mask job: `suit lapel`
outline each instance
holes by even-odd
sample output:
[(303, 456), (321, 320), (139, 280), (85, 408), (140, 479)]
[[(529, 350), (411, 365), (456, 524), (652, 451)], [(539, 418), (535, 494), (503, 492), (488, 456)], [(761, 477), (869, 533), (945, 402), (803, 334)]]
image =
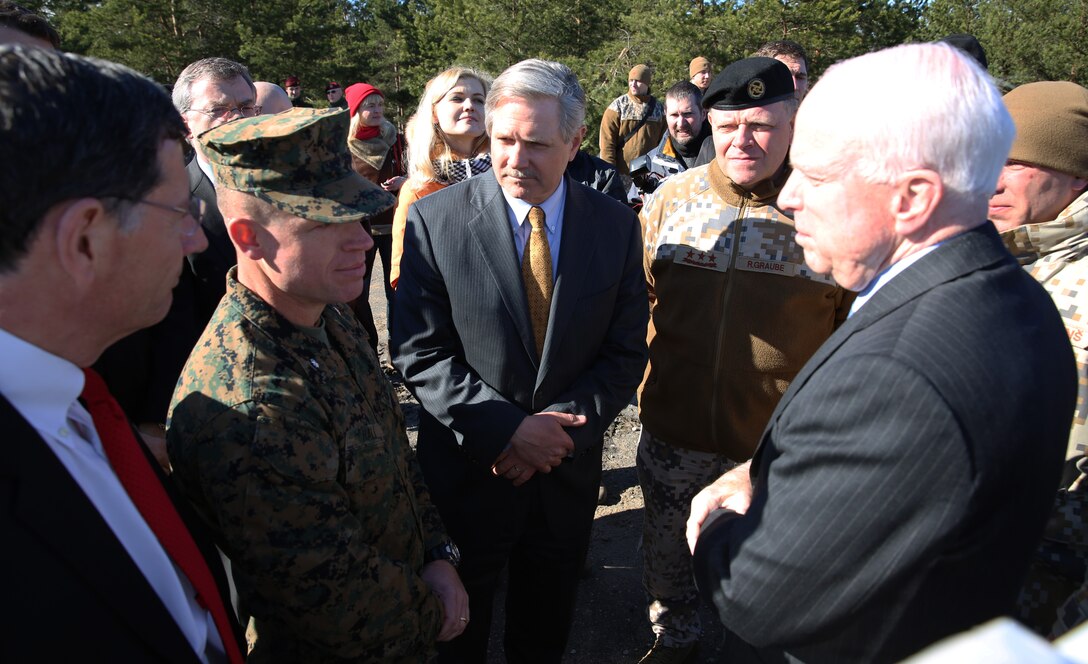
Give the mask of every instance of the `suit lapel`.
[(194, 653), (170, 614), (100, 514), (38, 434), (4, 398), (0, 397), (0, 418), (12, 446), (18, 481), (12, 504), (13, 517), (22, 523), (69, 565), (101, 602), (131, 626), (133, 634), (160, 653), (163, 662), (195, 662)]
[(574, 181), (565, 176), (567, 188), (563, 214), (563, 226), (560, 245), (560, 253), (549, 321), (549, 327), (543, 354), (542, 367), (546, 369), (553, 348), (559, 348), (561, 340), (569, 325), (577, 302), (583, 293), (586, 285), (586, 276), (596, 248), (598, 228), (589, 217), (590, 208), (584, 192)]
[(913, 300), (942, 284), (1004, 260), (1012, 260), (991, 223), (987, 223), (950, 239), (896, 276), (883, 286), (823, 344), (802, 368), (777, 406), (770, 420), (771, 425), (775, 422), (796, 393), (819, 368), (855, 333), (868, 327)]
[(520, 336), (523, 348), (531, 357), (535, 357), (535, 347), (528, 308), (506, 203), (493, 171), (471, 178), (468, 182), (475, 185), (471, 202), (477, 213), (468, 221), (468, 227), (483, 254), (484, 262)]

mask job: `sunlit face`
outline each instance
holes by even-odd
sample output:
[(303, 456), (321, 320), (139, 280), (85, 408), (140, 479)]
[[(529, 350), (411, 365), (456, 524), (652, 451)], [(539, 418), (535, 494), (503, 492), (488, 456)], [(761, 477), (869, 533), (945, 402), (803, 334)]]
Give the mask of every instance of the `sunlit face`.
[(366, 253), (373, 245), (373, 240), (360, 223), (326, 224), (284, 214), (264, 223), (257, 230), (264, 257), (256, 263), (272, 291), (270, 299), (290, 319), (304, 318), (312, 325), (327, 304), (348, 302), (362, 294), (366, 269)]
[(344, 96), (343, 88), (337, 87), (326, 91), (327, 100), (330, 105), (339, 102)]
[(506, 194), (533, 204), (542, 203), (556, 190), (570, 161), (575, 156), (585, 130), (583, 126), (569, 142), (563, 140), (560, 130), (560, 105), (558, 100), (551, 98), (530, 101), (514, 98), (503, 102), (493, 110), (491, 123), (491, 152), (494, 172)]
[(363, 99), (357, 111), (359, 115), (361, 123), (366, 126), (373, 127), (380, 126), (384, 116), (384, 99), (381, 94), (376, 93), (372, 93)]
[(649, 93), (649, 85), (637, 79), (629, 80), (628, 86), (630, 94), (634, 96), (643, 96)]
[(800, 101), (806, 96), (808, 89), (809, 83), (807, 66), (804, 61), (787, 55), (779, 55), (774, 57), (789, 68), (794, 82), (796, 98)]
[(1047, 168), (1009, 160), (1003, 169), (998, 179), (996, 190), (989, 202), (989, 217), (1001, 232), (1023, 225), (1038, 223), (1054, 220), (1083, 190), (1088, 181)]
[(285, 90), (288, 96), (292, 101), (296, 101), (301, 98), (301, 86), (297, 85), (287, 86)]
[(701, 91), (705, 93), (711, 81), (711, 73), (709, 69), (704, 69), (691, 77), (690, 82), (700, 89)]
[(208, 245), (198, 220), (186, 213), (180, 213), (169, 208), (189, 209), (190, 194), (181, 145), (177, 140), (165, 140), (160, 145), (158, 163), (162, 177), (159, 184), (141, 198), (147, 203), (130, 202), (128, 225), (123, 229), (118, 226), (112, 269), (106, 277), (108, 286), (102, 289), (114, 294), (110, 301), (117, 304), (117, 310), (111, 313), (116, 321), (123, 324), (124, 332), (129, 333), (157, 323), (165, 317), (171, 304), (173, 288), (177, 285), (186, 255), (203, 251)]
[(888, 264), (900, 241), (894, 230), (892, 211), (893, 185), (868, 183), (851, 172), (841, 173), (843, 142), (835, 137), (834, 119), (825, 115), (827, 122), (809, 123), (807, 132), (798, 131), (791, 153), (792, 174), (777, 198), (780, 208), (793, 213), (797, 244), (803, 248), (806, 262), (814, 271), (831, 275), (839, 285), (852, 290), (862, 290)]
[(792, 116), (784, 102), (777, 102), (767, 106), (731, 111), (712, 109), (708, 112), (708, 120), (711, 125), (717, 163), (723, 172), (737, 185), (749, 190), (759, 183), (772, 177), (782, 166), (789, 151), (792, 137)]
[(461, 77), (450, 90), (437, 101), (433, 107), (434, 120), (442, 131), (449, 136), (477, 138), (485, 133), (484, 114), (485, 93), (481, 82), (473, 77)]
[(705, 118), (705, 113), (695, 101), (689, 96), (685, 96), (678, 99), (666, 98), (665, 105), (666, 120), (669, 133), (675, 143), (681, 146), (687, 146), (698, 137)]
[(191, 135), (195, 137), (210, 129), (243, 116), (237, 110), (225, 116), (213, 117), (217, 110), (222, 108), (239, 109), (244, 106), (252, 106), (256, 104), (256, 95), (254, 89), (241, 75), (228, 80), (219, 81), (208, 78), (203, 78), (193, 82), (190, 89), (191, 101), (190, 110), (183, 114)]

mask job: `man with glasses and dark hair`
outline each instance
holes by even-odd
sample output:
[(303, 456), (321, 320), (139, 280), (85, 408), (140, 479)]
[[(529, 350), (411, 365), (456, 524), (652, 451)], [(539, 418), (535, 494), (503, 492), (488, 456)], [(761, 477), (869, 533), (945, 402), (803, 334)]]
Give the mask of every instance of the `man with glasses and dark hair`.
[[(0, 45), (0, 153), (22, 157), (0, 160), (0, 340), (0, 417), (6, 453), (0, 457), (0, 581), (13, 608), (0, 623), (0, 661), (81, 661), (91, 657), (105, 661), (243, 662), (239, 630), (232, 616), (225, 577), (214, 547), (182, 500), (175, 502), (169, 485), (123, 415), (98, 374), (88, 368), (110, 344), (165, 317), (186, 256), (207, 246), (186, 183), (182, 148), (185, 126), (160, 85), (123, 66), (40, 48)], [(64, 638), (42, 638), (62, 614)]]
[(252, 117), (260, 113), (255, 86), (246, 67), (229, 59), (215, 57), (199, 60), (189, 65), (182, 71), (173, 87), (173, 102), (188, 127), (188, 137), (195, 154), (187, 166), (191, 192), (207, 204), (209, 212), (200, 220), (209, 241), (208, 249), (188, 259), (195, 278), (195, 305), (198, 328), (203, 328), (225, 292), (225, 279), (228, 269), (236, 263), (235, 251), (227, 235), (223, 220), (217, 206), (214, 177), (196, 138), (205, 131), (240, 117)]

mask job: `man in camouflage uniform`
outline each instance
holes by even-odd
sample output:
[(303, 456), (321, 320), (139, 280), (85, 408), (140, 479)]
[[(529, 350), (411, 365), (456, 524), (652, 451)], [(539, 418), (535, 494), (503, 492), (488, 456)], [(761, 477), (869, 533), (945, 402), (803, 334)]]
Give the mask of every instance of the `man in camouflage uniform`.
[(259, 637), (249, 661), (320, 661), (425, 662), (437, 641), (459, 635), (468, 621), (467, 597), (455, 571), (457, 555), (432, 504), (405, 433), (402, 413), (357, 320), (342, 303), (360, 295), (371, 239), (358, 221), (390, 207), (394, 198), (353, 172), (346, 146), (347, 112), (296, 109), (273, 116), (248, 118), (217, 127), (199, 137), (219, 184), (219, 201), (239, 262), (228, 274), (227, 291), (186, 366), (171, 406), (167, 443), (179, 485), (215, 531), (220, 547), (231, 559), (240, 598), (252, 614)]
[(1088, 278), (1088, 89), (1071, 82), (1033, 82), (1010, 91), (1004, 99), (1018, 131), (988, 211), (1010, 250), (1050, 294), (1062, 316), (1076, 357), (1079, 381), (1077, 404), (1068, 446), (1066, 468), (1050, 521), (1019, 601), (1021, 620), (1041, 634), (1054, 639), (1088, 617), (1088, 530), (1084, 521), (1088, 511), (1088, 332), (1088, 292), (1083, 285)]
[(845, 318), (853, 296), (806, 266), (789, 217), (776, 206), (777, 195), (791, 171), (786, 163), (797, 102), (787, 66), (771, 58), (749, 58), (731, 64), (713, 80), (702, 102), (712, 129), (716, 153), (714, 161), (673, 176), (663, 183), (641, 214), (644, 233), (644, 264), (650, 292), (649, 365), (640, 392), (640, 416), (643, 426), (636, 462), (645, 502), (643, 539), (644, 561), (643, 582), (650, 599), (649, 614), (657, 639), (642, 662), (682, 662), (689, 658), (701, 634), (697, 594), (684, 532), (691, 499), (700, 489), (751, 456), (774, 407), (800, 367)]

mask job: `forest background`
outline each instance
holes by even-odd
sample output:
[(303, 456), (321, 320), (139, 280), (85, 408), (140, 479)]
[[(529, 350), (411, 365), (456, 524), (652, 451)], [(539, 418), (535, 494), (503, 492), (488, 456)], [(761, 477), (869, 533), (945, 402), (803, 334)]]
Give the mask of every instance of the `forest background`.
[(987, 52), (991, 74), (1006, 87), (1036, 80), (1069, 80), (1088, 86), (1088, 0), (712, 0), (101, 0), (18, 0), (21, 4), (44, 15), (60, 30), (63, 50), (121, 62), (169, 86), (188, 63), (207, 56), (223, 56), (247, 64), (255, 80), (282, 82), (287, 75), (299, 75), (305, 96), (323, 107), (325, 82), (370, 82), (386, 93), (388, 117), (402, 125), (414, 110), (427, 79), (454, 63), (476, 67), (496, 75), (520, 59), (539, 57), (561, 61), (574, 69), (587, 93), (587, 134), (584, 147), (595, 155), (600, 116), (609, 102), (625, 92), (627, 73), (634, 64), (646, 63), (654, 69), (652, 91), (660, 98), (671, 83), (688, 78), (687, 63), (698, 54), (710, 58), (716, 71), (772, 40), (791, 39), (803, 45), (809, 55), (812, 80), (836, 61), (900, 43), (935, 40), (953, 33), (973, 33)]

